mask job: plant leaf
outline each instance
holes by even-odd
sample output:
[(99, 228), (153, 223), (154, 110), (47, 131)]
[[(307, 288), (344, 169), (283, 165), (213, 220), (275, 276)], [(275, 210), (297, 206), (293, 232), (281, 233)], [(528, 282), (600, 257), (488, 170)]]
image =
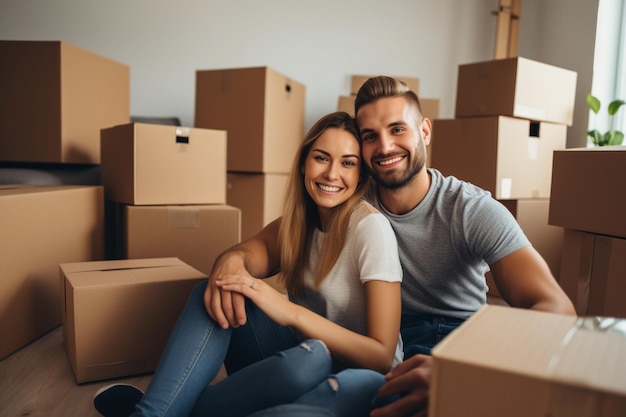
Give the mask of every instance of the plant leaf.
[(622, 105), (626, 104), (625, 100), (619, 100), (619, 99), (611, 102), (608, 107), (608, 114), (611, 116), (615, 115), (619, 109)]
[(601, 146), (602, 138), (600, 132), (597, 130), (591, 130), (587, 132), (587, 134), (591, 142), (594, 146)]
[(599, 99), (591, 94), (587, 94), (586, 98), (586, 102), (588, 106), (593, 112), (597, 114), (601, 106), (601, 103)]
[(620, 131), (610, 131), (611, 135), (610, 139), (609, 140), (608, 145), (621, 145), (623, 141), (624, 137), (624, 134)]

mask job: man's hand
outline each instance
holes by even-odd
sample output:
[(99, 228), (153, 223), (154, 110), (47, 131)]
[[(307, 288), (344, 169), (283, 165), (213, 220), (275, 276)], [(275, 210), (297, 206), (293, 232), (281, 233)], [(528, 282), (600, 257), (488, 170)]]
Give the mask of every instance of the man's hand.
[(370, 413), (370, 417), (426, 417), (428, 413), (429, 390), (432, 373), (433, 357), (426, 355), (418, 354), (399, 364), (384, 377), (388, 381), (380, 388), (378, 395), (381, 399), (397, 394), (401, 395), (401, 398), (385, 406), (375, 409)]
[(235, 253), (222, 256), (216, 263), (208, 281), (204, 296), (205, 307), (209, 315), (223, 328), (233, 327), (235, 328), (246, 323), (245, 300), (243, 295), (239, 293), (224, 290), (216, 285), (216, 281), (226, 276), (239, 275), (250, 277), (249, 273), (245, 270), (243, 259)]

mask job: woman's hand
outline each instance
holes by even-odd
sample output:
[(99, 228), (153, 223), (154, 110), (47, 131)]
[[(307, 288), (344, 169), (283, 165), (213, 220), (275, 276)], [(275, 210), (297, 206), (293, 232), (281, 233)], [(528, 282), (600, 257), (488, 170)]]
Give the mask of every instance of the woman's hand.
[(237, 275), (247, 276), (251, 278), (244, 266), (243, 258), (236, 253), (222, 257), (216, 264), (208, 280), (208, 284), (204, 296), (205, 307), (209, 315), (223, 328), (231, 327), (235, 328), (245, 324), (247, 320), (245, 309), (245, 304), (244, 297), (240, 294), (222, 290), (216, 283), (222, 276)]
[(215, 280), (215, 285), (223, 290), (243, 295), (248, 298), (264, 312), (269, 317), (278, 324), (285, 326), (289, 326), (293, 324), (293, 319), (301, 307), (289, 301), (286, 296), (273, 288), (263, 280), (255, 278), (249, 275), (223, 275)]

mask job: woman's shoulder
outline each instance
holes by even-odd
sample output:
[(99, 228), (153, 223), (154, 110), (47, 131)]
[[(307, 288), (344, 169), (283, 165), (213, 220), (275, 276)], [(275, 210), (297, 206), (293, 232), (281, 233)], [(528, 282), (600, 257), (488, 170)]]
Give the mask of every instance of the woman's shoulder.
[(381, 222), (384, 224), (389, 224), (387, 219), (378, 209), (368, 202), (363, 199), (355, 208), (351, 216), (350, 221), (353, 226), (375, 223), (378, 224)]

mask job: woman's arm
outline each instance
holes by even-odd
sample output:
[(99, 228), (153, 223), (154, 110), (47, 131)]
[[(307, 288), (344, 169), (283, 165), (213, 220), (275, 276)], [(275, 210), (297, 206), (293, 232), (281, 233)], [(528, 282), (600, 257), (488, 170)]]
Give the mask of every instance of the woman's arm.
[(278, 233), (280, 218), (269, 224), (255, 236), (223, 252), (215, 261), (204, 296), (205, 306), (209, 314), (221, 327), (226, 328), (230, 326), (237, 327), (246, 323), (246, 317), (244, 299), (238, 294), (226, 291), (216, 286), (215, 281), (223, 276), (234, 275), (261, 277), (267, 277), (272, 275), (279, 269), (280, 259), (278, 248)]
[(307, 338), (313, 338), (323, 340), (333, 356), (347, 365), (354, 367), (368, 368), (384, 373), (388, 372), (392, 366), (400, 329), (400, 282), (370, 281), (365, 283), (367, 302), (367, 335), (362, 335), (347, 329), (323, 317), (304, 307), (290, 301), (262, 280), (238, 275), (220, 277), (215, 283), (224, 290), (237, 292), (249, 298), (273, 320), (279, 324), (295, 328)]

